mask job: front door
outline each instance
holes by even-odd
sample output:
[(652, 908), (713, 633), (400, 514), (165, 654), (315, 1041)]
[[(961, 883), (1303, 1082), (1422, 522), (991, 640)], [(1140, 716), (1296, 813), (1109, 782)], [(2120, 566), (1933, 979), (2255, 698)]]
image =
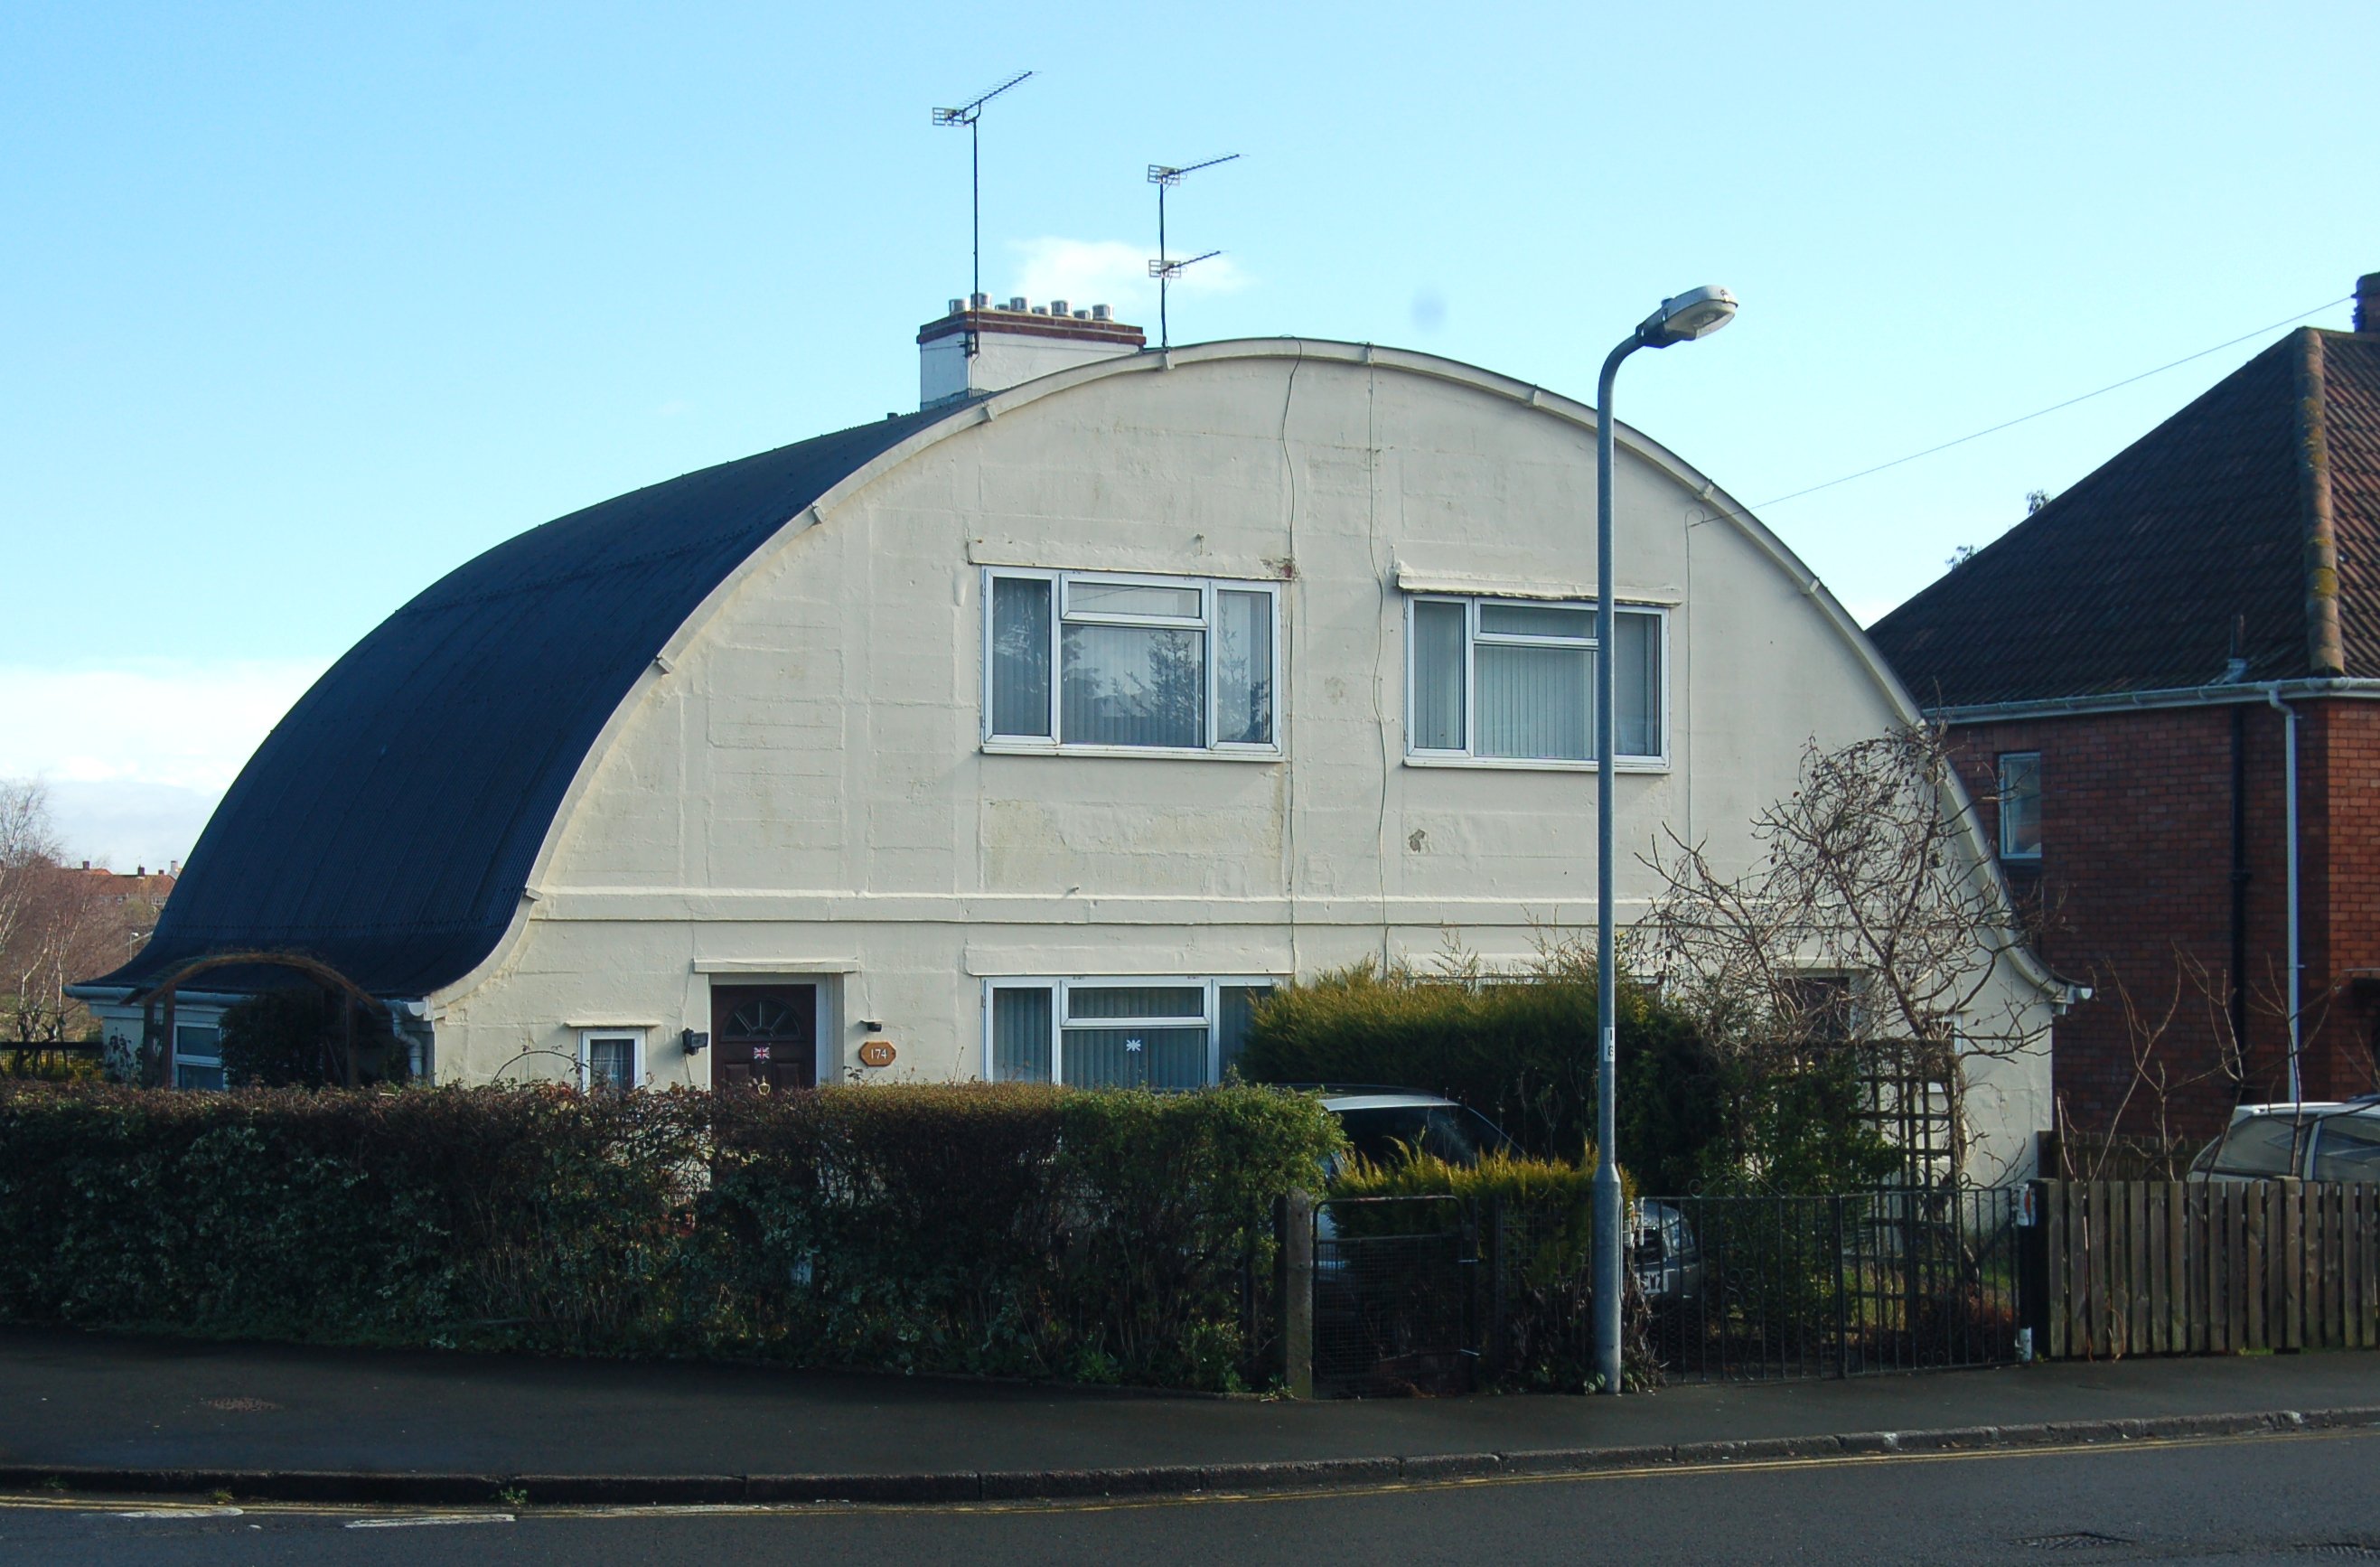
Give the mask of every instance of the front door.
[(764, 1083), (775, 1090), (815, 1087), (817, 1042), (817, 988), (813, 985), (713, 987), (714, 1084), (724, 1087)]

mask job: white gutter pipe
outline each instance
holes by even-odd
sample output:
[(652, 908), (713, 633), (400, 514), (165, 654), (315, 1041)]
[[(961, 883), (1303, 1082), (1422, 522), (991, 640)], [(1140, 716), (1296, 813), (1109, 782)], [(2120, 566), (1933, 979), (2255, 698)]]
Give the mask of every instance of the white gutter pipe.
[(2285, 715), (2285, 797), (2286, 818), (2288, 1014), (2289, 1044), (2288, 1065), (2289, 1099), (2292, 1103), (2302, 1103), (2301, 1074), (2301, 879), (2298, 784), (2298, 713), (2281, 698), (2279, 682), (2266, 687), (2267, 702)]

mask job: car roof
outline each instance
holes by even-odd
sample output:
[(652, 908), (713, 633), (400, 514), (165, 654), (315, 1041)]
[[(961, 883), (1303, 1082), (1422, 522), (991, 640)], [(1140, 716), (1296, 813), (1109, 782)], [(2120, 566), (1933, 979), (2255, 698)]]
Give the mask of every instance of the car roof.
[(1321, 1101), (1325, 1108), (1334, 1111), (1372, 1109), (1455, 1107), (1457, 1102), (1443, 1097), (1423, 1093), (1386, 1090), (1347, 1094), (1324, 1093)]
[(2232, 1117), (2232, 1125), (2257, 1116), (2312, 1116), (2325, 1117), (2343, 1114), (2380, 1116), (2380, 1096), (2363, 1096), (2353, 1099), (2339, 1101), (2282, 1101), (2238, 1106)]

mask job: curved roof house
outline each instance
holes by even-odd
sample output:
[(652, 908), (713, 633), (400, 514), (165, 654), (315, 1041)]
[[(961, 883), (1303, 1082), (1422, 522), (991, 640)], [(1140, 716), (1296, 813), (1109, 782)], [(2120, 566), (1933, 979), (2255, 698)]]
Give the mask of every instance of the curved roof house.
[(326, 960), (375, 995), (424, 997), (470, 973), (502, 941), (571, 785), (622, 700), (719, 585), (829, 488), (923, 428), (953, 416), (948, 410), (884, 420), (683, 476), (575, 513), (509, 540), (451, 573), (395, 613), (334, 665), (269, 735), (212, 818), (154, 940), (103, 984), (140, 985), (208, 951), (291, 948)]
[[(570, 1075), (657, 1083), (921, 1075), (1182, 1085), (1226, 1069), (1250, 999), (1270, 982), (1367, 957), (1427, 959), (1452, 940), (1493, 965), (1526, 955), (1539, 929), (1593, 920), (1595, 784), (1587, 744), (1595, 413), (1556, 394), (1451, 361), (1369, 346), (1278, 338), (1143, 352), (1131, 328), (976, 309), (924, 329), (928, 408), (688, 475), (574, 514), (503, 543), (423, 592), (341, 659), (261, 746), (204, 833), (152, 946), (84, 993), (116, 1007), (194, 955), (244, 947), (298, 951), (328, 962), (413, 1019), (426, 1063), (442, 1081)], [(1618, 433), (1621, 913), (1641, 911), (1650, 881), (1634, 859), (1669, 830), (1742, 863), (1753, 813), (1790, 790), (1803, 747), (1875, 735), (1914, 710), (1852, 620), (1784, 545), (1690, 465), (1624, 427)], [(2046, 1068), (2027, 1059), (1990, 1063), (2010, 1164), (2045, 1112)], [(1999, 981), (2046, 1025), (2054, 984), (2031, 966)]]

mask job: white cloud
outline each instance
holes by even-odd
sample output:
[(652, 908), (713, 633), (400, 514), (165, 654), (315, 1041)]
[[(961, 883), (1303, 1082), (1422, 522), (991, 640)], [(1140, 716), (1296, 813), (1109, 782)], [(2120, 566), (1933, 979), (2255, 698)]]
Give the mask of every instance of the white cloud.
[[(1047, 237), (1012, 243), (1018, 279), (1014, 290), (1038, 305), (1062, 298), (1076, 310), (1097, 303), (1111, 303), (1122, 319), (1137, 322), (1157, 313), (1157, 284), (1147, 273), (1153, 248), (1143, 243)], [(1188, 268), (1174, 285), (1179, 294), (1232, 292), (1247, 286), (1252, 279), (1225, 253)]]
[(122, 866), (182, 859), (224, 791), (273, 726), (327, 666), (316, 661), (143, 661), (110, 667), (0, 666), (0, 776), (38, 778), (49, 784), (55, 824), (71, 855)]

